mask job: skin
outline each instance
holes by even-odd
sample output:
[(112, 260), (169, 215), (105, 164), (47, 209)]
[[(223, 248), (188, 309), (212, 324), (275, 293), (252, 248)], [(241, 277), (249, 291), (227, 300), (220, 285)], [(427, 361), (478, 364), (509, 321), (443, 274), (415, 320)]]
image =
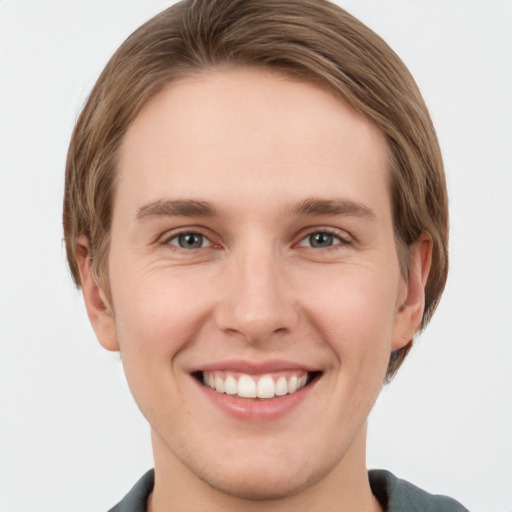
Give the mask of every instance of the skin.
[[(418, 328), (424, 304), (424, 288), (430, 264), (431, 242), (425, 234), (411, 247), (411, 270), (407, 280), (401, 275), (393, 233), (386, 143), (381, 133), (345, 103), (321, 87), (262, 69), (212, 69), (173, 83), (151, 100), (130, 126), (121, 149), (117, 189), (115, 196), (108, 271), (113, 302), (109, 304), (91, 272), (87, 240), (80, 239), (77, 252), (88, 315), (101, 343), (108, 350), (120, 350), (131, 391), (152, 429), (156, 482), (149, 506), (152, 512), (167, 510), (323, 510), (381, 510), (369, 487), (365, 463), (366, 420), (382, 386), (390, 353), (409, 343)], [(322, 374), (305, 392), (301, 403), (275, 418), (260, 421), (234, 418), (211, 401), (190, 371), (212, 363), (237, 360), (262, 363), (274, 359), (315, 368)], [(209, 202), (216, 215), (201, 212), (159, 207), (164, 201), (176, 201), (189, 206), (191, 201)], [(179, 246), (179, 233), (199, 233), (200, 246), (191, 250)], [(319, 246), (312, 245), (311, 234), (324, 233), (334, 236)], [(315, 214), (303, 205), (312, 198), (321, 206)], [(344, 208), (325, 208), (341, 202)]]

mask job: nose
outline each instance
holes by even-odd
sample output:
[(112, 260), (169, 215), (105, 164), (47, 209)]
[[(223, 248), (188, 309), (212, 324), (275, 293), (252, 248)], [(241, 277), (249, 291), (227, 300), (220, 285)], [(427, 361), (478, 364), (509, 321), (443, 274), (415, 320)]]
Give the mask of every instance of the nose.
[(226, 333), (244, 340), (252, 344), (261, 343), (291, 333), (299, 321), (299, 309), (290, 279), (284, 262), (270, 249), (262, 251), (248, 251), (234, 257), (226, 266), (224, 276), (225, 285), (219, 294), (221, 298), (216, 307), (215, 318), (217, 327)]

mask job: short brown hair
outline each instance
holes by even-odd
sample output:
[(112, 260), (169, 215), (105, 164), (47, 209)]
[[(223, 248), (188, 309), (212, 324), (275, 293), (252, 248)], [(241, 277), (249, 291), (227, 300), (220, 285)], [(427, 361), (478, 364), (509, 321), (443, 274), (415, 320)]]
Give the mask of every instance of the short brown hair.
[[(429, 114), (416, 84), (403, 62), (379, 36), (347, 12), (325, 0), (184, 0), (163, 11), (136, 30), (121, 46), (110, 60), (100, 76), (78, 120), (72, 136), (67, 159), (63, 222), (68, 261), (76, 284), (81, 285), (76, 259), (77, 237), (87, 235), (93, 256), (93, 269), (108, 293), (107, 258), (119, 149), (126, 131), (143, 106), (170, 81), (219, 65), (267, 67), (324, 85), (339, 95), (380, 129), (387, 139), (390, 155), (391, 193), (396, 242), (404, 276), (408, 271), (407, 249), (424, 231), (430, 234), (433, 244), (432, 264), (425, 291), (425, 307), (421, 328), (426, 327), (438, 303), (447, 278), (448, 206), (445, 178), (439, 145)], [(410, 348), (409, 344), (391, 355), (387, 376), (388, 380), (395, 374)]]

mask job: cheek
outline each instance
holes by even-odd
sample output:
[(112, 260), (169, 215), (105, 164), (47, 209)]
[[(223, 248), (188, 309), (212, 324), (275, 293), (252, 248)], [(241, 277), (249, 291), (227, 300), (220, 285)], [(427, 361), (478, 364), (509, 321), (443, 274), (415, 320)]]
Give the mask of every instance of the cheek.
[(315, 292), (303, 293), (305, 308), (312, 323), (330, 345), (342, 365), (352, 365), (355, 371), (361, 371), (364, 366), (373, 367), (377, 364), (386, 367), (391, 347), (399, 277), (398, 272), (376, 272), (366, 268), (353, 269), (322, 280), (324, 284), (321, 290), (317, 288)]
[(167, 365), (175, 354), (194, 337), (200, 324), (200, 319), (208, 308), (206, 295), (201, 293), (195, 280), (189, 278), (177, 279), (164, 272), (152, 274), (141, 271), (130, 271), (130, 281), (114, 278), (112, 288), (116, 326), (123, 360), (135, 352), (139, 358), (150, 359), (164, 359)]
[(162, 418), (162, 412), (157, 404), (166, 402), (171, 413), (176, 407), (183, 413), (187, 406), (179, 392), (173, 393), (173, 399), (169, 400), (168, 391), (172, 389), (176, 390), (177, 381), (184, 377), (178, 369), (181, 351), (187, 348), (197, 336), (197, 331), (205, 306), (198, 297), (197, 290), (191, 286), (180, 286), (180, 281), (174, 281), (172, 287), (161, 274), (158, 279), (152, 279), (132, 271), (130, 281), (119, 280), (113, 288), (114, 316), (124, 370), (131, 391), (142, 412), (152, 424), (157, 424)]

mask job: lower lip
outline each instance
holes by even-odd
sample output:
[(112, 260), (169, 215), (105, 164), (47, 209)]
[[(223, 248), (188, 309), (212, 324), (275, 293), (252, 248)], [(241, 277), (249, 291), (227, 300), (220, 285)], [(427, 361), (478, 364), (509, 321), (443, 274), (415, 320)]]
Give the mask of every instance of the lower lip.
[(243, 398), (236, 395), (228, 395), (224, 393), (220, 393), (202, 384), (196, 380), (197, 385), (199, 386), (206, 397), (215, 405), (226, 413), (235, 418), (242, 420), (256, 422), (262, 422), (277, 419), (289, 413), (299, 405), (307, 396), (315, 385), (318, 379), (316, 379), (300, 390), (293, 393), (282, 396), (277, 396), (271, 399), (263, 399)]

